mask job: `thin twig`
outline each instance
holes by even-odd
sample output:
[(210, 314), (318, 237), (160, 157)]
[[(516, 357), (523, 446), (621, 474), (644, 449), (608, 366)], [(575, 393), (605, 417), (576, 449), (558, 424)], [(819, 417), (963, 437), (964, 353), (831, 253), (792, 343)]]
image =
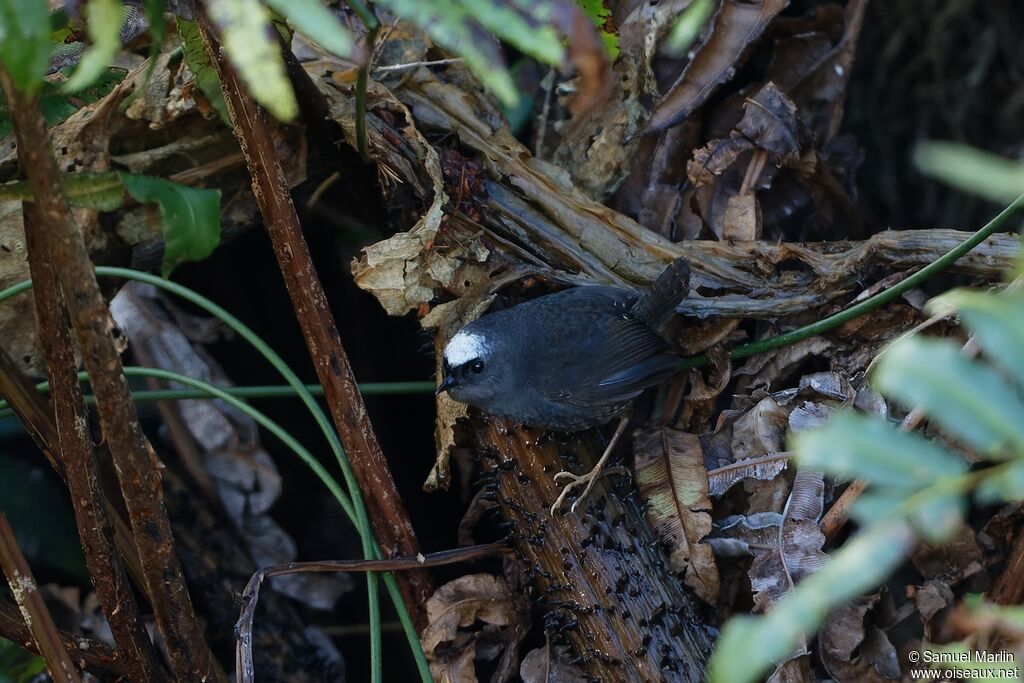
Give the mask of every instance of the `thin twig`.
[(117, 550), (100, 483), (85, 406), (75, 370), (77, 362), (71, 336), (67, 310), (50, 260), (45, 257), (45, 245), (40, 244), (37, 210), (34, 204), (26, 204), (24, 208), (29, 264), (34, 283), (34, 298), (39, 329), (39, 337), (44, 353), (54, 401), (54, 417), (73, 510), (90, 578), (110, 627), (120, 660), (131, 680), (162, 681), (166, 676), (139, 615), (134, 593)]
[(447, 59), (429, 60), (382, 66), (374, 66), (371, 70), (378, 73), (385, 72), (389, 72), (425, 67), (446, 65), (463, 62), (463, 58), (445, 58)]
[(255, 573), (248, 583), (242, 595), (243, 606), (236, 627), (237, 640), (236, 649), (237, 680), (241, 683), (254, 683), (255, 677), (253, 662), (253, 624), (261, 586), (268, 578), (296, 573), (325, 573), (399, 571), (414, 570), (477, 560), (509, 552), (508, 547), (498, 542), (444, 551), (412, 557), (400, 557), (384, 560), (352, 560), (296, 562), (266, 567)]
[(81, 683), (81, 679), (61, 641), (60, 635), (40, 594), (35, 580), (5, 515), (0, 511), (0, 566), (7, 578), (12, 593), (25, 621), (54, 681), (58, 683)]
[(364, 162), (370, 163), (371, 159), (369, 153), (366, 124), (367, 90), (369, 75), (368, 74), (374, 46), (380, 26), (378, 25), (370, 28), (366, 36), (367, 50), (367, 61), (358, 68), (356, 81), (354, 102), (355, 110), (355, 128), (357, 148)]
[(38, 243), (47, 246), (46, 256), (54, 265), (98, 400), (100, 425), (115, 464), (145, 579), (145, 588), (178, 677), (193, 680), (223, 679), (205, 642), (202, 626), (197, 620), (174, 548), (170, 525), (164, 508), (159, 461), (139, 424), (114, 339), (115, 326), (99, 288), (80, 227), (74, 221), (60, 182), (60, 177), (37, 99), (17, 90), (6, 71), (0, 70), (3, 86), (16, 137), (20, 163), (35, 193), (39, 221), (32, 227), (41, 233)]

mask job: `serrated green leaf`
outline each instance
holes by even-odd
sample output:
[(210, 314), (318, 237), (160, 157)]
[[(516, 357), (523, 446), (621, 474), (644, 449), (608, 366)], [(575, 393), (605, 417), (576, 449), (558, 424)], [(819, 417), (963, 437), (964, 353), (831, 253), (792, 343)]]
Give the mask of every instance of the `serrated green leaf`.
[(298, 105), (286, 72), (280, 46), (270, 25), (270, 13), (264, 5), (256, 0), (211, 0), (207, 4), (210, 17), (219, 29), (224, 48), (243, 81), (254, 98), (273, 115), (281, 121), (291, 121), (298, 112)]
[(929, 302), (929, 306), (949, 306), (959, 314), (964, 322), (975, 335), (976, 341), (992, 363), (1005, 369), (1013, 378), (1020, 388), (1024, 388), (1024, 295), (1020, 292), (1009, 292), (999, 295), (961, 290), (955, 290), (940, 296), (935, 304)]
[(215, 67), (211, 64), (203, 44), (203, 40), (197, 22), (184, 20), (180, 17), (175, 17), (177, 30), (182, 40), (183, 52), (186, 63), (195, 78), (195, 83), (206, 98), (222, 122), (230, 127), (231, 123), (218, 76)]
[(294, 28), (316, 42), (327, 51), (341, 57), (349, 57), (353, 54), (354, 43), (349, 32), (321, 0), (267, 0), (267, 4), (288, 20)]
[(881, 354), (871, 382), (881, 393), (899, 400), (909, 406), (919, 407), (947, 433), (964, 441), (984, 456), (995, 457), (1003, 455), (1007, 446), (1024, 453), (1024, 402), (1002, 377), (991, 368), (979, 362), (969, 360), (951, 343), (915, 337), (898, 340)]
[(1009, 203), (1024, 193), (1024, 164), (1001, 157), (963, 144), (944, 142), (930, 142), (921, 144), (914, 154), (915, 165), (924, 173), (964, 191), (1001, 203)]
[(991, 476), (984, 478), (977, 488), (975, 494), (979, 503), (984, 504), (1019, 501), (1024, 500), (1024, 460), (1016, 460), (996, 476)]
[(818, 629), (831, 609), (880, 584), (908, 553), (913, 541), (913, 535), (907, 525), (895, 523), (881, 525), (859, 533), (832, 556), (818, 572), (805, 579), (781, 599), (768, 613), (761, 617), (735, 617), (726, 623), (709, 663), (709, 678), (712, 683), (751, 683), (759, 679), (771, 665), (783, 659), (797, 647), (802, 638)]
[(157, 203), (162, 217), (165, 243), (165, 251), (162, 266), (163, 277), (168, 277), (174, 268), (184, 262), (202, 260), (209, 256), (220, 242), (220, 194), (218, 190), (193, 188), (159, 178), (120, 172), (120, 177), (128, 193), (138, 201)]
[(798, 433), (791, 437), (797, 460), (802, 467), (820, 470), (835, 476), (863, 479), (871, 483), (909, 490), (922, 488), (944, 477), (960, 475), (966, 467), (963, 461), (931, 442), (916, 434), (899, 432), (883, 420), (849, 413), (839, 413), (821, 428)]
[(120, 0), (90, 0), (87, 6), (87, 30), (92, 44), (87, 48), (74, 72), (62, 88), (67, 92), (76, 92), (93, 84), (113, 61), (121, 47), (121, 28), (126, 17), (125, 9)]
[(49, 63), (50, 45), (49, 41), (50, 23), (47, 3), (43, 0), (0, 0), (0, 59), (18, 89), (30, 93), (34, 92), (42, 85)]

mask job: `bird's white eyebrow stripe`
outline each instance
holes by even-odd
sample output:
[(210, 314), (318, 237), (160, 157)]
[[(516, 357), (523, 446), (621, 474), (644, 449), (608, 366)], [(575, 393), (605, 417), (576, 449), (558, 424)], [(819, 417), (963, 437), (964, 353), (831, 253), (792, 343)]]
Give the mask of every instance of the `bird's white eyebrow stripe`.
[(444, 352), (445, 359), (451, 367), (455, 367), (483, 356), (489, 347), (486, 341), (481, 335), (460, 331), (449, 340)]

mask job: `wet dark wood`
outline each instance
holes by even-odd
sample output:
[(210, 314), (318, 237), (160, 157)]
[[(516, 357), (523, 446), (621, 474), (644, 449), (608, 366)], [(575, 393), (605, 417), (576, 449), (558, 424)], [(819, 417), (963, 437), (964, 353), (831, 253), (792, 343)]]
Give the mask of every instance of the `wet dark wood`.
[(590, 496), (572, 514), (567, 505), (553, 516), (548, 511), (559, 490), (552, 477), (564, 468), (579, 474), (589, 470), (604, 447), (595, 433), (574, 437), (560, 437), (495, 421), (473, 423), (473, 439), (483, 458), (485, 496), (496, 504), (511, 536), (513, 546), (529, 578), (534, 598), (544, 611), (544, 631), (553, 644), (569, 646), (569, 659), (592, 679), (608, 681), (702, 681), (712, 642), (695, 598), (687, 593), (681, 581), (669, 571), (661, 547), (644, 518), (641, 506), (628, 475), (608, 475), (598, 482)]

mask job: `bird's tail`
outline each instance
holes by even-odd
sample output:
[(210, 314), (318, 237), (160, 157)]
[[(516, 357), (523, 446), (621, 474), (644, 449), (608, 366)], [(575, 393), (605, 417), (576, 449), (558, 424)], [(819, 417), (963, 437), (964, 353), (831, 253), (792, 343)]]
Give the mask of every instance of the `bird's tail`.
[(671, 319), (677, 306), (689, 294), (690, 272), (690, 265), (687, 259), (680, 257), (669, 264), (657, 278), (649, 289), (641, 295), (631, 309), (632, 314), (644, 321), (657, 331), (661, 331)]

